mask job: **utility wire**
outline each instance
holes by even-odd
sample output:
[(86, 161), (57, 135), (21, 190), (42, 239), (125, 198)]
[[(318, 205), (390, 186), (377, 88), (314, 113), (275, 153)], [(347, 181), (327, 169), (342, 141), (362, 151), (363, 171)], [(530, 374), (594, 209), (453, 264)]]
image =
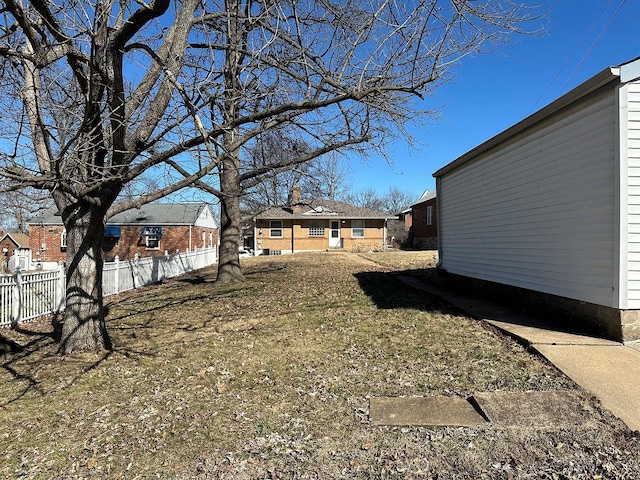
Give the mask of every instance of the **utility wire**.
[(578, 65), (574, 70), (571, 75), (567, 80), (560, 91), (561, 93), (570, 81), (581, 67), (586, 59), (590, 54), (611, 24), (622, 8), (626, 2), (626, 0), (622, 0), (616, 11), (615, 11), (610, 19), (593, 43), (589, 49), (585, 54), (582, 59)]
[(556, 80), (561, 72), (567, 65), (570, 60), (575, 54), (579, 48), (584, 42), (591, 31), (611, 4), (613, 0), (609, 0), (592, 23), (576, 46), (571, 53), (565, 60), (561, 67), (557, 71), (553, 77), (531, 107), (527, 114), (527, 116), (531, 114), (538, 103), (550, 88), (551, 86)]

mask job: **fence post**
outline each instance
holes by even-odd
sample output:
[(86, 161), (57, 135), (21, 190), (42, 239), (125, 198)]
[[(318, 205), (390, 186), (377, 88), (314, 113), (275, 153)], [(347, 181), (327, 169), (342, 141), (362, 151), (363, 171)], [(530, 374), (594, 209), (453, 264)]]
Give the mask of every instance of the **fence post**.
[(22, 318), (22, 305), (21, 298), (22, 284), (23, 280), (19, 265), (15, 268), (14, 279), (14, 284), (12, 294), (12, 303), (11, 316), (12, 326), (15, 326), (21, 322)]
[(18, 267), (22, 268), (22, 267), (18, 254), (18, 249), (14, 250), (13, 254), (10, 259), (9, 262), (8, 268), (9, 268), (13, 267), (14, 269)]
[(117, 254), (114, 259), (114, 276), (115, 274), (114, 283), (114, 293), (117, 294), (119, 293), (119, 281), (120, 273), (119, 275), (120, 265), (119, 257)]
[(133, 286), (135, 290), (141, 286), (141, 282), (139, 274), (139, 260), (140, 256), (139, 253), (135, 253), (132, 267), (133, 273)]
[(63, 310), (66, 302), (66, 274), (64, 262), (60, 261), (58, 263), (58, 273), (56, 285), (56, 291), (55, 300), (54, 313), (58, 313)]

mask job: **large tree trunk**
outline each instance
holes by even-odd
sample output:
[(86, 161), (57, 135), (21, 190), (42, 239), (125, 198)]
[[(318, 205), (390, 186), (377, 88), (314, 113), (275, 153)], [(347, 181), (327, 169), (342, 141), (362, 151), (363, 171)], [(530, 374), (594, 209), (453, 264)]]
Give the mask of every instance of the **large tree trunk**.
[(76, 207), (71, 212), (63, 213), (63, 220), (67, 234), (67, 267), (66, 306), (59, 349), (59, 353), (66, 354), (81, 352), (100, 351), (113, 348), (106, 329), (103, 302), (102, 277), (103, 272), (102, 243), (104, 232), (104, 209), (85, 204)]
[[(241, 191), (239, 149), (237, 142), (239, 135), (238, 127), (226, 128), (223, 137), (225, 153), (222, 158), (222, 167), (220, 171), (221, 216), (220, 246), (217, 284), (239, 283), (244, 281), (239, 260), (239, 249), (241, 237), (241, 217), (239, 204)], [(240, 0), (226, 0), (225, 5), (227, 16), (227, 34), (229, 47), (226, 52), (224, 75), (224, 113), (225, 123), (233, 124), (237, 119), (240, 111), (240, 101), (243, 91), (240, 79), (241, 66), (243, 55), (240, 47), (243, 43), (243, 16), (240, 12), (241, 4)]]
[(224, 167), (220, 174), (220, 184), (223, 195), (221, 199), (221, 222), (219, 259), (217, 283), (224, 284), (244, 282), (244, 278), (241, 269), (239, 257), (239, 249), (241, 238), (240, 188), (238, 170), (238, 159), (228, 155), (224, 162)]

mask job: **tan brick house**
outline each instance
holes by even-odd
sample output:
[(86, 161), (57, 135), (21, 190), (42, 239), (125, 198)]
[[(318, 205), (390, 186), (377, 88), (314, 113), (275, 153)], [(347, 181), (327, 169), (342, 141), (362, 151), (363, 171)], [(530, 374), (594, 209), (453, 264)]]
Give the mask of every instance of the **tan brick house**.
[[(136, 253), (143, 257), (162, 254), (166, 251), (172, 253), (206, 247), (216, 247), (218, 242), (218, 226), (211, 208), (208, 204), (174, 203), (151, 203), (139, 209), (132, 209), (116, 215), (107, 221), (103, 249), (105, 259), (110, 260), (117, 256), (121, 259), (133, 258)], [(30, 237), (30, 245), (34, 261), (47, 262), (66, 261), (66, 234), (61, 218), (54, 209), (47, 211), (29, 225)]]
[(308, 251), (319, 251), (341, 248), (352, 251), (382, 250), (387, 244), (387, 220), (395, 218), (394, 216), (332, 200), (318, 200), (300, 201), (300, 189), (294, 189), (292, 206), (272, 207), (256, 216), (254, 230), (256, 254), (281, 254)]

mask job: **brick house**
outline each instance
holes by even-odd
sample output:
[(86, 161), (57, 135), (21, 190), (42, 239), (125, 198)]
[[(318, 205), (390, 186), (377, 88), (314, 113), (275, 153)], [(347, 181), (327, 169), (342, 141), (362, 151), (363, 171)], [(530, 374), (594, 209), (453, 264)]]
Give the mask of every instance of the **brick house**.
[[(162, 254), (166, 251), (173, 254), (176, 250), (183, 251), (206, 247), (216, 247), (218, 242), (218, 226), (210, 206), (206, 204), (150, 203), (139, 209), (131, 209), (111, 217), (106, 224), (103, 245), (104, 258), (108, 261), (117, 256), (121, 259), (133, 258), (136, 253), (143, 257)], [(66, 234), (60, 215), (53, 209), (47, 211), (29, 225), (30, 235), (30, 244), (34, 261), (45, 263), (62, 261), (66, 261)]]
[(2, 272), (12, 271), (18, 266), (24, 269), (31, 265), (30, 259), (29, 236), (23, 233), (18, 232), (10, 233), (5, 233), (0, 230), (0, 252), (2, 252)]
[(292, 197), (293, 201), (291, 206), (270, 208), (256, 216), (254, 230), (256, 254), (280, 254), (307, 251), (319, 251), (342, 248), (355, 251), (382, 250), (387, 244), (387, 220), (395, 218), (394, 216), (332, 200), (318, 200), (300, 201), (300, 189), (295, 187)]
[(425, 190), (421, 197), (411, 207), (411, 229), (410, 231), (411, 245), (416, 248), (427, 250), (438, 248), (438, 241), (437, 218), (436, 210), (437, 206), (437, 196), (436, 191)]

